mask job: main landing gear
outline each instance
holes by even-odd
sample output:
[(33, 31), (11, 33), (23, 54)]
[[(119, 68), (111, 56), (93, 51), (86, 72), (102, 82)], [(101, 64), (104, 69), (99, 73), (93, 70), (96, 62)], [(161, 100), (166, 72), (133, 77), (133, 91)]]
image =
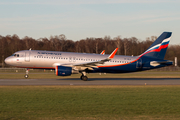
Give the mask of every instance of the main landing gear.
[(86, 76), (86, 72), (82, 72), (82, 74), (80, 78), (81, 80), (86, 81), (88, 80), (88, 77)]
[(29, 71), (28, 67), (26, 70), (26, 74), (24, 76), (26, 79), (30, 76), (28, 76)]

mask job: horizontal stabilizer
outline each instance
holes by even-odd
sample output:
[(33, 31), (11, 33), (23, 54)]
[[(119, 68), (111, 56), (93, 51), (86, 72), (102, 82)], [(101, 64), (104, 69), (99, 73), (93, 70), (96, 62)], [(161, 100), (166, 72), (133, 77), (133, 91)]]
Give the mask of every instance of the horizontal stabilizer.
[(153, 61), (149, 63), (151, 64), (149, 65), (156, 67), (154, 66), (163, 65), (172, 65), (173, 63), (173, 61)]

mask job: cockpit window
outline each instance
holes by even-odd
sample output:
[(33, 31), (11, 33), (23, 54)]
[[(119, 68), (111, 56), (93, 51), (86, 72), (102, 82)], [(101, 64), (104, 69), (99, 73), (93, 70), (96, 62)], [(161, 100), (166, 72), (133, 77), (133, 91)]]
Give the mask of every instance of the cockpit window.
[(19, 57), (19, 54), (14, 54), (11, 56), (18, 57)]

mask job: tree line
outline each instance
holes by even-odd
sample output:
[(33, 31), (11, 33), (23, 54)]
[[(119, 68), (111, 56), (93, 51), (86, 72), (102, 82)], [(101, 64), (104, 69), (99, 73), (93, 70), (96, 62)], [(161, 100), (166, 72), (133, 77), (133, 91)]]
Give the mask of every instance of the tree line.
[[(48, 38), (33, 39), (33, 38), (27, 36), (21, 39), (17, 36), (19, 35), (13, 34), (15, 35), (9, 36), (11, 35), (3, 36), (0, 35), (0, 64), (2, 61), (2, 65), (0, 65), (0, 66), (4, 66), (4, 59), (9, 56), (13, 54), (14, 52), (22, 50), (27, 50), (31, 48), (33, 50), (38, 50), (59, 51), (71, 52), (90, 53), (95, 53), (99, 54), (104, 49), (106, 54), (110, 54), (114, 49), (118, 47), (119, 49), (117, 53), (119, 55), (132, 55), (134, 56), (142, 54), (157, 38), (156, 36), (147, 37), (146, 40), (140, 40), (135, 37), (127, 38), (122, 38), (119, 36), (112, 38), (110, 36), (106, 36), (103, 38), (88, 38), (75, 41), (67, 39), (65, 35), (63, 34), (55, 36), (51, 36)], [(180, 65), (180, 45), (169, 45), (165, 58), (165, 59), (174, 61), (174, 58), (177, 57), (178, 59), (178, 65)]]

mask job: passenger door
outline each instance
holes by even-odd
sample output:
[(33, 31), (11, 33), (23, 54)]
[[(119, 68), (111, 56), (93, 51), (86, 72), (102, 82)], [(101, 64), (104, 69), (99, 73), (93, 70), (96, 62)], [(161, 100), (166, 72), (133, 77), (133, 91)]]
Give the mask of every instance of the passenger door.
[(30, 60), (30, 51), (26, 51), (28, 52), (25, 52), (25, 62), (29, 62)]
[(141, 58), (137, 61), (136, 66), (136, 68), (139, 69), (143, 68), (142, 67), (142, 59)]

